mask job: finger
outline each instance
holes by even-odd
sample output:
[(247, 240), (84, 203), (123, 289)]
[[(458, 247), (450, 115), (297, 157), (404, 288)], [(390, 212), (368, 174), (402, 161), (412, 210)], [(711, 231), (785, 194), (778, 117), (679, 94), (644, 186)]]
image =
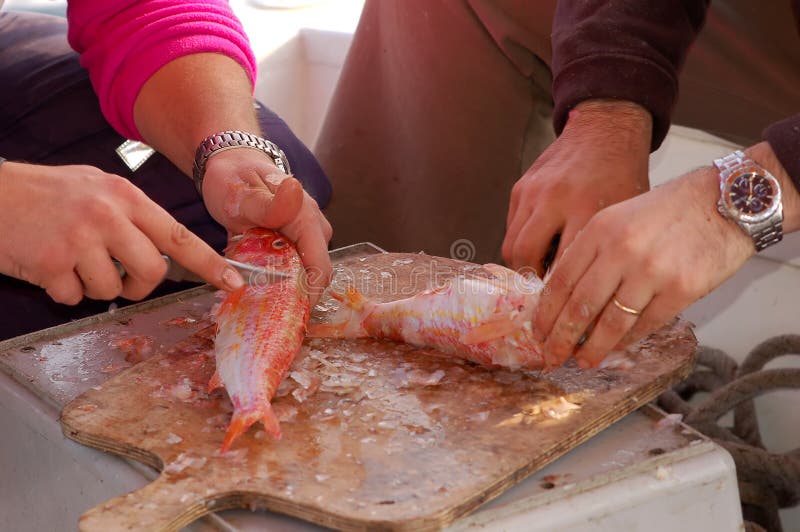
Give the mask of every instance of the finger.
[(502, 255), (507, 264), (512, 265), (514, 248), (521, 230), (524, 226), (532, 213), (532, 208), (526, 203), (521, 202), (515, 209), (514, 215), (509, 214), (507, 225), (506, 233), (501, 250)]
[(572, 355), (578, 343), (603, 309), (605, 305), (620, 284), (620, 274), (600, 260), (594, 262), (578, 282), (569, 298), (564, 305), (544, 343), (544, 351), (549, 364), (561, 365)]
[(73, 271), (69, 271), (48, 280), (48, 284), (44, 287), (48, 295), (56, 302), (68, 305), (77, 305), (83, 298), (84, 292), (84, 288), (77, 274)]
[(522, 184), (519, 180), (513, 188), (510, 196), (509, 209), (507, 215), (506, 223), (506, 227), (510, 229), (512, 223), (516, 215), (518, 208), (520, 204), (520, 198), (522, 195)]
[(84, 253), (76, 266), (75, 270), (84, 288), (84, 295), (90, 298), (101, 300), (111, 300), (120, 295), (123, 285), (119, 273), (107, 251), (100, 246)]
[(563, 229), (558, 246), (558, 249), (553, 264), (557, 263), (564, 253), (582, 230), (586, 223), (588, 222), (589, 218), (581, 220), (574, 220)]
[(635, 324), (623, 338), (617, 344), (616, 348), (621, 348), (631, 344), (644, 337), (668, 323), (684, 309), (687, 305), (669, 296), (662, 294), (656, 294), (639, 317)]
[(543, 272), (543, 261), (555, 236), (561, 229), (562, 220), (551, 215), (541, 215), (542, 210), (536, 210), (529, 218), (518, 234), (512, 250), (511, 265), (515, 270), (525, 266), (535, 267), (541, 276)]
[(643, 311), (651, 301), (653, 294), (650, 285), (634, 281), (623, 281), (606, 305), (596, 322), (587, 340), (576, 353), (575, 357), (580, 367), (596, 367), (636, 324)]
[[(538, 170), (541, 166), (546, 157), (541, 156), (533, 163), (521, 178), (517, 181), (512, 189), (510, 197), (509, 208), (506, 221), (506, 226), (510, 231), (512, 222), (516, 218), (518, 209), (524, 204), (524, 200), (526, 196), (526, 189)], [(529, 206), (528, 211), (531, 210)], [(528, 218), (527, 215), (523, 217)]]
[(296, 242), (296, 246), (306, 270), (306, 276), (309, 298), (314, 306), (331, 280), (332, 273), (332, 267), (328, 253), (327, 241), (319, 228), (302, 232)]
[(250, 225), (272, 228), (280, 228), (290, 223), (298, 214), (303, 203), (303, 192), (302, 185), (295, 178), (286, 178), (278, 186), (274, 194), (267, 188), (253, 188), (245, 190), (242, 194), (239, 206), (240, 217)]
[(149, 238), (131, 223), (130, 230), (121, 232), (118, 238), (110, 244), (109, 251), (125, 268), (126, 275), (122, 282), (121, 295), (127, 299), (136, 301), (144, 298), (159, 284), (163, 281), (167, 266), (160, 252)]
[(333, 231), (332, 227), (330, 223), (324, 215), (320, 212), (319, 216), (322, 233), (326, 243), (329, 243), (333, 235)]
[(152, 241), (156, 248), (165, 253), (180, 264), (217, 288), (232, 291), (244, 286), (244, 281), (239, 273), (231, 266), (205, 242), (172, 217), (162, 208), (145, 197), (140, 204), (143, 208), (135, 209), (131, 214), (133, 223)]
[(569, 298), (575, 286), (596, 258), (597, 248), (592, 244), (587, 244), (586, 238), (574, 243), (555, 266), (543, 289), (533, 321), (534, 336), (542, 341), (549, 335), (556, 320), (561, 312), (564, 305)]

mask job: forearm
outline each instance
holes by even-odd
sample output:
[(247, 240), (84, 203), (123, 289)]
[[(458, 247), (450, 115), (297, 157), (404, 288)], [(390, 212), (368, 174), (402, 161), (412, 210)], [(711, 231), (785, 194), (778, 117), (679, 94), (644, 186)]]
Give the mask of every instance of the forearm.
[(668, 130), (671, 113), (677, 93), (677, 77), (690, 45), (703, 24), (708, 0), (679, 1), (649, 0), (622, 0), (615, 2), (588, 0), (580, 2), (566, 1), (559, 2), (554, 20), (552, 37), (553, 61), (554, 126), (558, 133), (563, 128), (570, 110), (583, 100), (601, 98), (625, 100), (637, 103), (649, 111), (653, 119), (651, 149), (657, 148)]
[[(256, 73), (255, 59), (241, 24), (225, 0), (107, 0), (100, 2), (89, 0), (71, 0), (68, 7), (69, 43), (81, 56), (81, 64), (88, 70), (103, 113), (114, 128), (127, 138), (141, 139), (134, 116), (134, 106), (144, 85), (154, 76), (178, 82), (184, 89), (191, 81), (193, 91), (211, 91), (230, 88), (227, 83), (216, 82), (209, 86), (202, 86), (209, 78), (209, 72), (215, 77), (233, 73), (232, 85), (252, 87)], [(228, 67), (218, 73), (210, 68), (204, 73), (202, 67), (218, 67), (220, 62), (195, 58), (188, 60), (186, 71), (176, 71), (175, 65), (181, 66), (181, 58), (219, 54), (240, 66), (239, 70)], [(196, 76), (190, 80), (177, 78), (176, 72)], [(249, 78), (245, 84), (240, 81), (242, 71)], [(173, 87), (164, 85), (165, 92), (173, 93)], [(193, 118), (197, 117), (199, 110), (195, 108)]]
[(590, 99), (578, 103), (569, 113), (566, 125), (562, 134), (567, 135), (577, 135), (591, 142), (592, 138), (615, 155), (619, 155), (619, 149), (630, 155), (648, 156), (653, 122), (650, 112), (637, 103), (620, 100), (598, 99)]
[(179, 58), (167, 64), (154, 74), (143, 86), (134, 104), (134, 117), (137, 128), (146, 142), (165, 155), (184, 172), (190, 175), (195, 150), (201, 141), (209, 135), (226, 130), (242, 130), (256, 134), (260, 133), (253, 105), (251, 82), (247, 72), (234, 59), (218, 54), (194, 54)]

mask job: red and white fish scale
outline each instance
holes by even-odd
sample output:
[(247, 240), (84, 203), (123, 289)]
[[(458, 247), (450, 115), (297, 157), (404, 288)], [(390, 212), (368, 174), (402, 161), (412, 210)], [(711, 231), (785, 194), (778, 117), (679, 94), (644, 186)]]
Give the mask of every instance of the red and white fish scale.
[(308, 296), (302, 285), (303, 266), (294, 247), (278, 233), (270, 230), (258, 228), (249, 230), (240, 238), (232, 242), (225, 254), (236, 260), (260, 266), (268, 266), (276, 270), (291, 274), (291, 278), (270, 284), (247, 286), (229, 294), (216, 311), (217, 333), (215, 341), (216, 371), (209, 385), (210, 390), (224, 384), (234, 406), (234, 413), (222, 448), (225, 452), (234, 440), (257, 421), (261, 420), (266, 431), (277, 439), (281, 436), (278, 420), (273, 411), (270, 402), (301, 347), (309, 312)]

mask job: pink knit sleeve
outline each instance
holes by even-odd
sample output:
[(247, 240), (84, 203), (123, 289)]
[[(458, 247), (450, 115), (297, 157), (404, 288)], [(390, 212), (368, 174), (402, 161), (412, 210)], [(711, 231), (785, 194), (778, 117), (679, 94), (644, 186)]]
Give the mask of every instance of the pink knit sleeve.
[(105, 117), (117, 131), (127, 138), (142, 140), (133, 118), (134, 102), (142, 86), (158, 69), (176, 58), (191, 54), (208, 52), (224, 54), (234, 59), (247, 71), (254, 87), (256, 72), (256, 61), (240, 22), (233, 13), (226, 0), (70, 0), (68, 4), (69, 43), (81, 56), (81, 63), (88, 71)]

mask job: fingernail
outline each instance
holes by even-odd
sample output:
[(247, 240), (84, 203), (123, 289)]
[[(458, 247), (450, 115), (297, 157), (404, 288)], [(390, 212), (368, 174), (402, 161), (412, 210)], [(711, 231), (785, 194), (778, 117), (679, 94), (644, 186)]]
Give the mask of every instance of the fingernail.
[(241, 275), (235, 269), (231, 268), (226, 268), (222, 275), (222, 279), (223, 283), (228, 290), (236, 290), (244, 286), (244, 281)]

